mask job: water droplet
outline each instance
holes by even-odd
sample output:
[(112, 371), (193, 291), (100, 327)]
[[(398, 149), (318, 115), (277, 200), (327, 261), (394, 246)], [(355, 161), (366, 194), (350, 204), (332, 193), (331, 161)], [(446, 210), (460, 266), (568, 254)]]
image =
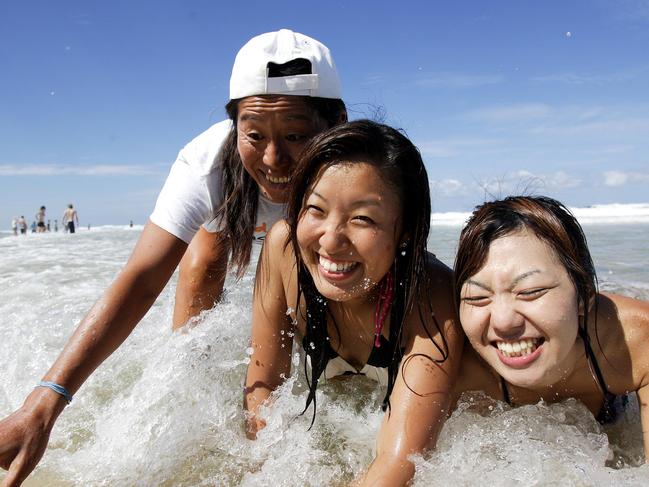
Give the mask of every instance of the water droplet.
[(251, 356), (254, 352), (254, 351), (253, 347), (249, 347), (245, 349), (247, 350), (245, 351), (247, 355)]

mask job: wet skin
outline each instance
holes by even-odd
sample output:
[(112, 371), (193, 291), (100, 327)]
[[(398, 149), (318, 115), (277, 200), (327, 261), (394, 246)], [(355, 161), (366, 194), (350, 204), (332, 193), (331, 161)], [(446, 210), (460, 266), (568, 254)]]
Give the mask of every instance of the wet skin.
[(524, 231), (502, 237), (491, 243), (485, 265), (464, 283), (461, 293), (460, 318), (464, 330), (472, 346), (485, 361), (501, 376), (511, 384), (532, 389), (548, 387), (571, 374), (579, 358), (583, 356), (583, 343), (577, 338), (579, 317), (576, 291), (568, 274), (550, 247), (532, 234)]
[(355, 299), (362, 298), (383, 278), (393, 264), (399, 240), (400, 229), (398, 223), (401, 212), (401, 204), (395, 191), (385, 183), (378, 170), (369, 163), (338, 164), (325, 170), (310, 191), (297, 227), (297, 236), (301, 254), (319, 292), (325, 297), (334, 301), (343, 301), (349, 304)]
[(245, 169), (258, 185), (262, 194), (273, 202), (286, 203), (291, 174), (304, 147), (311, 138), (327, 128), (327, 124), (301, 96), (253, 96), (242, 99), (238, 104), (237, 125), (237, 148)]

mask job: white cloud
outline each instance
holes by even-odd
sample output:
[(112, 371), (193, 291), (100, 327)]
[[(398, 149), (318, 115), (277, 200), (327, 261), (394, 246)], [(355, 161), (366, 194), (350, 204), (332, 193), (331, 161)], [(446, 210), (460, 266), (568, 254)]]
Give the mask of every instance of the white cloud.
[(463, 88), (490, 85), (503, 83), (506, 79), (501, 75), (476, 75), (453, 73), (440, 73), (422, 77), (415, 81), (417, 85), (425, 87), (442, 87)]
[(503, 142), (499, 139), (479, 138), (451, 138), (445, 139), (419, 141), (415, 141), (422, 155), (432, 158), (444, 158), (455, 157), (464, 154), (469, 153), (473, 154), (482, 152), (486, 150), (501, 146)]
[(611, 118), (607, 120), (595, 121), (584, 123), (580, 123), (566, 119), (565, 121), (549, 126), (540, 126), (530, 131), (535, 134), (556, 135), (576, 135), (600, 137), (601, 136), (615, 134), (621, 136), (628, 136), (636, 134), (640, 134), (644, 135), (649, 133), (649, 118), (639, 117), (630, 117), (626, 118)]
[(444, 179), (440, 180), (431, 180), (429, 184), (433, 197), (438, 196), (463, 196), (468, 194), (468, 188), (460, 181), (456, 179)]
[(57, 164), (44, 164), (22, 165), (0, 164), (0, 176), (61, 176), (65, 175), (80, 176), (138, 176), (145, 175), (160, 174), (160, 171), (149, 166), (127, 165), (92, 165), (88, 166)]
[(619, 20), (633, 23), (637, 23), (645, 21), (649, 21), (649, 0), (619, 0), (613, 3), (616, 9), (614, 16)]
[(635, 183), (649, 183), (649, 173), (614, 171), (607, 171), (603, 173), (603, 182), (605, 186), (613, 187), (617, 187)]
[(549, 118), (554, 112), (554, 108), (546, 104), (538, 103), (528, 103), (524, 104), (518, 104), (505, 106), (484, 108), (475, 110), (466, 114), (465, 118), (476, 121), (495, 122), (515, 122), (535, 120)]
[(589, 84), (602, 85), (634, 79), (631, 74), (624, 74), (622, 73), (601, 75), (569, 73), (559, 73), (533, 77), (532, 76), (531, 81), (539, 83), (559, 83), (575, 85), (584, 85)]
[(515, 172), (506, 174), (498, 177), (490, 177), (476, 180), (476, 186), (487, 194), (497, 197), (501, 197), (508, 194), (525, 194), (543, 192), (551, 190), (575, 188), (581, 186), (583, 182), (580, 178), (571, 175), (563, 171), (558, 171), (550, 173), (535, 173), (525, 170), (520, 170)]

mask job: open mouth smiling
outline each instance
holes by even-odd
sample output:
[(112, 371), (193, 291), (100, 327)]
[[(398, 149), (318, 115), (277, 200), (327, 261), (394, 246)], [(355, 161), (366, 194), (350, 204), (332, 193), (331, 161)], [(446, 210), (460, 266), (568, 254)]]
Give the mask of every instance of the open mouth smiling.
[(524, 338), (514, 341), (505, 341), (497, 340), (491, 343), (506, 357), (522, 357), (530, 355), (536, 351), (541, 344), (545, 341), (544, 338), (537, 337), (535, 338)]
[(290, 182), (292, 177), (288, 176), (273, 176), (269, 174), (264, 174), (265, 179), (274, 184), (286, 184)]
[(319, 264), (325, 271), (329, 273), (342, 274), (348, 273), (355, 269), (359, 263), (357, 262), (344, 261), (340, 262), (336, 262), (325, 257), (321, 255), (318, 255)]

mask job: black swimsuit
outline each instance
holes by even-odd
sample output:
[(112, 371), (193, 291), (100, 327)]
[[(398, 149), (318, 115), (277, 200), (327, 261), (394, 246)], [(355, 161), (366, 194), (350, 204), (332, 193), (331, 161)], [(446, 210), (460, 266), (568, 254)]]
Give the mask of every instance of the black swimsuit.
[[(394, 350), (388, 340), (381, 334), (380, 339), (381, 346), (379, 347), (373, 346), (370, 354), (365, 365), (381, 368), (386, 368), (390, 365), (393, 355)], [(328, 346), (328, 359), (331, 360), (339, 356), (335, 350), (331, 346), (330, 342), (327, 342)]]
[[(605, 397), (601, 408), (595, 419), (601, 424), (611, 424), (616, 422), (623, 413), (628, 403), (628, 397), (624, 395), (617, 396), (609, 391), (600, 368), (590, 344), (589, 338), (584, 330), (580, 326), (579, 334), (584, 342), (587, 359), (590, 365), (600, 389)], [(505, 403), (512, 405), (506, 381), (501, 376), (501, 385)]]
[[(328, 341), (326, 346), (327, 362), (325, 370), (323, 371), (325, 379), (330, 379), (341, 376), (358, 375), (365, 375), (385, 387), (388, 383), (388, 368), (392, 360), (395, 350), (391, 343), (385, 337), (380, 336), (381, 346), (377, 347), (373, 346), (367, 361), (360, 369), (350, 364), (334, 350)], [(302, 341), (304, 350), (306, 350), (305, 342), (306, 338)], [(307, 361), (310, 362), (310, 358), (307, 355)]]

